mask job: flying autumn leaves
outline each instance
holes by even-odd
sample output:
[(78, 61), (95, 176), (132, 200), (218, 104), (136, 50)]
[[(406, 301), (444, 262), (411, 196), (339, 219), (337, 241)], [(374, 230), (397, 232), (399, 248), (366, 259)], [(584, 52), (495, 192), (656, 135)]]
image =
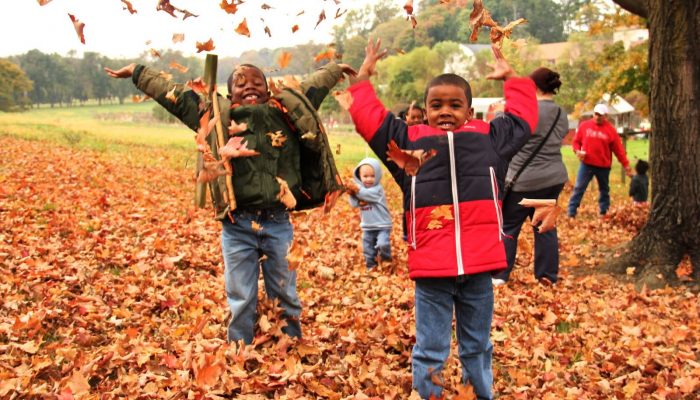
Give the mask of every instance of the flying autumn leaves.
[[(199, 15), (186, 9), (177, 7), (168, 0), (153, 0), (156, 5), (156, 11), (161, 11), (175, 18), (185, 20), (191, 17), (196, 19)], [(242, 0), (221, 0), (219, 7), (224, 13), (229, 15), (240, 14), (240, 10), (247, 11), (258, 5), (247, 4)], [(247, 18), (243, 17), (241, 21), (235, 24), (232, 32), (245, 37), (251, 38), (254, 34), (249, 27)], [(292, 21), (287, 32), (296, 33), (300, 28), (300, 23), (294, 23), (293, 19), (304, 14), (305, 10), (301, 9), (293, 15), (284, 14), (276, 11), (276, 16), (284, 15), (286, 20)], [(85, 37), (83, 31), (86, 24), (78, 20), (75, 13), (69, 15), (81, 43), (85, 44)], [(217, 48), (211, 38), (205, 41), (196, 41), (197, 52), (211, 51)], [(120, 2), (123, 9), (130, 14), (137, 14), (138, 10), (134, 6), (130, 0), (111, 0)], [(341, 17), (349, 10), (341, 8), (339, 0), (333, 0), (336, 6), (334, 20)], [(267, 24), (264, 17), (259, 18), (263, 24), (263, 33), (269, 37), (273, 37), (273, 32)], [(315, 29), (327, 19), (325, 8), (320, 13), (313, 29)], [(259, 8), (265, 12), (275, 12), (276, 8), (263, 2)], [(184, 34), (175, 33), (172, 38), (173, 43), (178, 43), (184, 41)], [(45, 6), (53, 0), (36, 0), (40, 6)]]

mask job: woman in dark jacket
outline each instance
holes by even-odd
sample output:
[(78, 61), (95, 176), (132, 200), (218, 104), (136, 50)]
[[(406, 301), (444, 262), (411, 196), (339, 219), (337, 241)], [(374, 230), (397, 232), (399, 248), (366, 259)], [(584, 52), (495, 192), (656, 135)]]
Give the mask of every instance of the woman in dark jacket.
[[(552, 100), (561, 85), (558, 73), (546, 68), (538, 68), (530, 74), (530, 78), (536, 83), (539, 119), (536, 130), (528, 142), (511, 160), (505, 182), (510, 182), (535, 151), (535, 155), (519, 175), (503, 203), (504, 228), (507, 269), (493, 276), (494, 286), (506, 283), (515, 263), (518, 237), (523, 223), (528, 217), (532, 218), (535, 209), (524, 207), (518, 204), (523, 198), (536, 199), (557, 199), (568, 177), (561, 153), (561, 143), (568, 131), (567, 113)], [(555, 283), (558, 277), (559, 258), (557, 228), (541, 233), (535, 228), (534, 263), (535, 277), (542, 282)], [(546, 137), (546, 140), (540, 149), (536, 150)], [(552, 132), (547, 136), (551, 128)]]

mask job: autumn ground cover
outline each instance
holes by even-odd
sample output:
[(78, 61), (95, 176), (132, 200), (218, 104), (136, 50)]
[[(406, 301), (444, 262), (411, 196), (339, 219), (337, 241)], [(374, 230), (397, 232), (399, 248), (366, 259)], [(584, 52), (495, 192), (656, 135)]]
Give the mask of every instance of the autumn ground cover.
[[(405, 267), (405, 245), (400, 238), (399, 191), (393, 184), (385, 183), (396, 223), (392, 238), (396, 259), (370, 273), (364, 272), (358, 217), (342, 197), (329, 216), (316, 213), (294, 215), (295, 243), (293, 253), (303, 311), (304, 339), (296, 343), (280, 333), (281, 324), (275, 305), (264, 300), (254, 345), (225, 344), (226, 313), (218, 228), (210, 210), (192, 209), (193, 171), (177, 148), (127, 145), (96, 149), (0, 135), (0, 354), (0, 398), (183, 398), (298, 399), (401, 399), (411, 397), (410, 352), (413, 341), (413, 288)], [(644, 220), (644, 210), (632, 207), (618, 188), (608, 220), (597, 219), (594, 194), (586, 195), (577, 221), (560, 220), (562, 280), (553, 287), (539, 285), (532, 277), (530, 234), (524, 234), (519, 262), (511, 283), (495, 290), (496, 305), (493, 327), (495, 389), (501, 399), (691, 399), (700, 395), (699, 328), (698, 296), (683, 289), (635, 290), (631, 284), (598, 273), (604, 256), (632, 237)], [(448, 398), (469, 399), (467, 392), (459, 386), (459, 369), (454, 350), (443, 375)]]

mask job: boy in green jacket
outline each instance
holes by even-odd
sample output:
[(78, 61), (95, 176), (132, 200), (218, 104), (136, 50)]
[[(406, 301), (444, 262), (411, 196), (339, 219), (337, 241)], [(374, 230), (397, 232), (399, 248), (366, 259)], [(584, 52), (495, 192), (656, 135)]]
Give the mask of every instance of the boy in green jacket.
[[(243, 130), (231, 130), (231, 134), (259, 155), (234, 158), (230, 160), (233, 171), (232, 180), (237, 208), (230, 210), (224, 178), (210, 182), (210, 191), (218, 219), (222, 222), (222, 249), (225, 269), (224, 273), (227, 301), (232, 315), (228, 328), (228, 340), (252, 343), (257, 315), (257, 283), (261, 264), (267, 296), (279, 300), (287, 326), (282, 330), (291, 337), (301, 337), (299, 318), (301, 310), (296, 288), (296, 271), (289, 270), (286, 257), (294, 234), (287, 209), (313, 208), (324, 203), (328, 196), (342, 188), (323, 127), (316, 111), (332, 87), (346, 74), (356, 73), (349, 65), (331, 63), (321, 68), (302, 83), (300, 90), (284, 89), (272, 97), (264, 74), (259, 68), (248, 64), (236, 67), (228, 81), (229, 99), (216, 94), (226, 143), (229, 139), (227, 126), (240, 126)], [(155, 100), (194, 131), (199, 129), (201, 116), (213, 106), (211, 99), (183, 85), (172, 82), (154, 70), (142, 65), (131, 64), (116, 70), (104, 68), (110, 76), (116, 78), (131, 78), (137, 88)], [(209, 140), (213, 155), (219, 157), (216, 140)]]

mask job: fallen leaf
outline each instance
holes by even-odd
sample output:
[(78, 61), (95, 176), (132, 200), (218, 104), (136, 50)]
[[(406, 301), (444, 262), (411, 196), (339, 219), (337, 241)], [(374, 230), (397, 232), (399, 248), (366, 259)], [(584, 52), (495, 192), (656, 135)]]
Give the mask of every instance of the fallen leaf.
[(189, 69), (188, 67), (183, 66), (178, 63), (174, 61), (171, 61), (169, 64), (169, 68), (177, 70), (182, 73), (186, 73)]
[(286, 68), (289, 64), (292, 58), (292, 54), (290, 52), (284, 51), (283, 51), (278, 58), (277, 62), (280, 68), (281, 69), (282, 69)]
[(222, 0), (220, 4), (220, 6), (226, 13), (231, 14), (235, 14), (237, 11), (237, 7), (236, 0), (231, 0), (231, 1), (230, 5), (227, 0)]
[(126, 0), (121, 0), (122, 3), (124, 3), (125, 7), (122, 9), (127, 10), (128, 10), (130, 14), (134, 14), (138, 11), (134, 9), (130, 1)]
[(204, 42), (196, 42), (197, 53), (199, 53), (203, 51), (211, 51), (215, 49), (214, 41), (210, 38), (208, 41)]
[(292, 33), (295, 33), (297, 30), (298, 32), (299, 26), (295, 24), (296, 25), (293, 25), (291, 29)]
[(398, 167), (402, 169), (410, 176), (416, 176), (423, 164), (435, 156), (438, 152), (434, 149), (424, 150), (420, 149), (414, 150), (406, 150), (400, 149), (394, 140), (391, 140), (388, 146), (387, 157), (392, 161), (397, 164)]
[(274, 132), (269, 132), (266, 134), (269, 138), (270, 136), (271, 144), (274, 147), (282, 147), (288, 138), (283, 134), (281, 130), (278, 131)]
[(245, 36), (250, 37), (250, 31), (249, 31), (246, 19), (245, 17), (242, 22), (235, 28), (235, 32), (241, 35)]
[(325, 10), (322, 10), (319, 16), (319, 18), (316, 24), (314, 29), (316, 29), (321, 22), (326, 19)]
[(152, 56), (155, 58), (161, 58), (161, 54), (155, 49), (152, 48), (149, 50), (151, 55)]
[(292, 209), (296, 206), (297, 202), (290, 189), (286, 181), (279, 177), (276, 177), (278, 183), (280, 187), (280, 191), (277, 197), (284, 206), (288, 209)]
[(76, 32), (82, 44), (85, 44), (85, 40), (83, 32), (85, 25), (85, 24), (81, 22), (71, 14), (69, 13), (68, 15), (70, 19), (74, 26)]

